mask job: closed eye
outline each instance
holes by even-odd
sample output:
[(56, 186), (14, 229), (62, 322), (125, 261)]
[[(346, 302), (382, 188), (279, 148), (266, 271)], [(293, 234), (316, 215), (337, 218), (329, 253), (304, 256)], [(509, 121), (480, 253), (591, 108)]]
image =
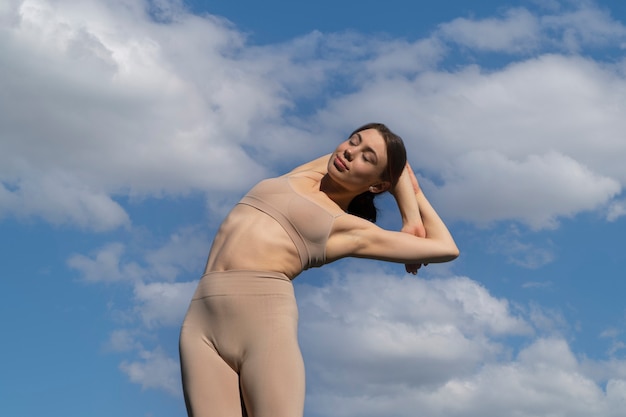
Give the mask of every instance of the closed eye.
[(354, 146), (355, 146), (359, 145), (362, 141), (361, 135), (358, 133), (356, 133), (350, 138), (349, 143)]
[(372, 157), (368, 152), (364, 152), (363, 155), (363, 157), (364, 161), (375, 164), (377, 160), (374, 155), (374, 157)]

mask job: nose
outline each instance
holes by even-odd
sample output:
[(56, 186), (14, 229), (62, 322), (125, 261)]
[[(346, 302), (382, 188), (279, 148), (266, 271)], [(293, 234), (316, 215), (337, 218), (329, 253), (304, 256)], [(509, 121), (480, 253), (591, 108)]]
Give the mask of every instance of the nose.
[(344, 152), (344, 157), (349, 161), (353, 160), (352, 159), (352, 153), (350, 149), (348, 148), (346, 148)]

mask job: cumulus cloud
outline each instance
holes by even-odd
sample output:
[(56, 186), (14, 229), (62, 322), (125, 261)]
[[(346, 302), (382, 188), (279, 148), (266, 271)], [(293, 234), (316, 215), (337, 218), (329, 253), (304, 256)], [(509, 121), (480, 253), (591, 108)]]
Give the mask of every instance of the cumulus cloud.
[[(133, 0), (122, 3), (57, 1), (25, 0), (7, 4), (2, 11), (4, 36), (0, 42), (7, 60), (0, 83), (5, 93), (0, 100), (1, 143), (4, 151), (0, 156), (0, 216), (37, 216), (56, 224), (74, 224), (95, 230), (107, 230), (132, 224), (127, 212), (115, 199), (119, 196), (171, 196), (196, 190), (221, 196), (239, 194), (257, 179), (327, 152), (355, 126), (370, 120), (383, 120), (406, 137), (412, 160), (426, 177), (442, 181), (441, 198), (452, 217), (470, 221), (519, 220), (538, 228), (554, 226), (556, 218), (604, 206), (626, 180), (622, 159), (626, 84), (622, 67), (572, 55), (541, 55), (539, 51), (555, 33), (576, 33), (582, 48), (602, 41), (614, 44), (625, 37), (623, 27), (604, 12), (590, 6), (543, 16), (523, 9), (506, 10), (501, 18), (481, 20), (460, 19), (445, 24), (429, 37), (412, 41), (361, 35), (356, 33), (326, 34), (315, 32), (278, 45), (254, 46), (231, 23), (214, 15), (192, 16), (178, 1), (147, 3)], [(535, 55), (486, 72), (469, 63), (452, 72), (437, 67), (450, 53), (447, 43), (463, 41), (470, 50), (536, 49)], [(574, 196), (564, 177), (573, 172), (594, 190), (584, 198)], [(483, 172), (515, 182), (485, 184)], [(317, 111), (297, 113), (302, 104), (317, 103)], [(536, 169), (547, 175), (538, 187)], [(471, 202), (479, 202), (490, 210), (475, 210)], [(324, 86), (341, 86), (330, 96)], [(539, 194), (528, 199), (527, 188)], [(554, 200), (544, 206), (546, 194)], [(458, 197), (451, 205), (451, 193)]]
[(527, 335), (533, 332), (532, 326), (512, 312), (506, 300), (499, 300), (489, 295), (485, 288), (466, 278), (427, 281), (412, 278), (398, 279), (385, 274), (382, 270), (350, 272), (344, 279), (337, 279), (325, 287), (299, 287), (298, 292), (301, 320), (300, 331), (303, 348), (307, 357), (307, 369), (330, 390), (348, 386), (350, 391), (367, 393), (382, 389), (386, 392), (393, 386), (425, 386), (442, 382), (454, 375), (469, 373), (484, 360), (505, 354), (503, 347), (496, 339), (508, 335)]
[(168, 239), (156, 247), (151, 247), (146, 244), (139, 249), (133, 248), (129, 249), (127, 244), (116, 242), (106, 244), (89, 255), (81, 254), (72, 254), (67, 260), (67, 265), (81, 274), (81, 278), (89, 282), (105, 282), (124, 281), (136, 283), (141, 283), (153, 281), (175, 281), (183, 272), (198, 271), (208, 251), (209, 243), (205, 232), (193, 227), (183, 227), (177, 231), (171, 234)]
[(602, 47), (613, 46), (623, 46), (623, 41), (626, 36), (626, 27), (620, 22), (614, 19), (607, 10), (597, 8), (593, 3), (587, 2), (580, 2), (579, 7), (573, 10), (569, 10), (559, 14), (543, 16), (541, 19), (542, 25), (545, 31), (560, 38), (560, 45), (566, 49), (573, 52), (578, 52), (585, 46), (598, 46)]
[(596, 415), (617, 416), (621, 413), (617, 399), (622, 395), (623, 380), (610, 381), (605, 391), (592, 379), (582, 373), (578, 362), (563, 339), (539, 339), (527, 348), (522, 350), (514, 361), (508, 363), (490, 364), (470, 378), (450, 381), (437, 390), (421, 396), (426, 402), (427, 416), (449, 415), (458, 416), (474, 415), (495, 416), (503, 415), (532, 416), (565, 415), (570, 416), (583, 416)]
[(607, 212), (606, 217), (609, 222), (612, 222), (625, 215), (626, 215), (626, 200), (620, 200), (612, 201), (608, 208)]
[(147, 328), (152, 328), (156, 326), (175, 326), (181, 324), (190, 300), (197, 285), (198, 281), (190, 281), (192, 282), (170, 283), (162, 283), (162, 282), (146, 284), (139, 283), (134, 290), (137, 305), (136, 309)]
[(105, 350), (116, 352), (131, 352), (137, 350), (142, 350), (143, 348), (140, 342), (138, 342), (136, 332), (126, 329), (118, 329), (111, 332), (109, 339), (105, 346)]
[(160, 389), (165, 391), (174, 395), (180, 395), (181, 391), (180, 384), (180, 375), (178, 361), (166, 355), (161, 349), (158, 348), (152, 351), (142, 350), (137, 361), (125, 361), (120, 365), (120, 369), (126, 374), (132, 382), (139, 384), (145, 389)]
[(626, 143), (621, 138), (626, 127), (622, 113), (626, 100), (626, 81), (617, 67), (578, 57), (544, 55), (487, 72), (471, 66), (455, 72), (424, 72), (411, 79), (399, 77), (374, 81), (365, 85), (357, 92), (336, 98), (318, 116), (323, 124), (336, 124), (345, 109), (350, 109), (351, 118), (362, 117), (369, 119), (380, 117), (381, 107), (388, 116), (383, 118), (403, 136), (408, 145), (411, 162), (426, 183), (433, 182), (433, 187), (424, 187), (447, 218), (458, 218), (483, 224), (498, 220), (518, 220), (536, 229), (554, 227), (560, 218), (603, 207), (620, 192), (626, 178), (622, 156), (626, 151)]
[(142, 274), (142, 269), (137, 263), (131, 262), (120, 266), (120, 259), (125, 250), (125, 245), (120, 242), (108, 244), (101, 248), (91, 257), (80, 254), (75, 254), (68, 258), (67, 263), (70, 268), (77, 270), (81, 273), (83, 279), (90, 282), (110, 282), (128, 279), (133, 280), (139, 279)]
[[(93, 228), (100, 229), (113, 228), (128, 221), (127, 214), (110, 199), (115, 193), (138, 194), (184, 193), (189, 190), (238, 189), (268, 172), (239, 146), (253, 119), (269, 117), (284, 105), (279, 86), (265, 81), (252, 65), (239, 65), (234, 57), (243, 42), (241, 36), (224, 21), (210, 17), (202, 18), (181, 12), (177, 14), (175, 24), (155, 24), (147, 15), (142, 2), (128, 1), (122, 14), (118, 8), (123, 4), (86, 1), (77, 6), (74, 2), (25, 0), (5, 14), (14, 13), (13, 24), (6, 24), (1, 46), (7, 62), (0, 83), (5, 93), (0, 101), (0, 123), (3, 127), (0, 179), (11, 187), (3, 187), (4, 203), (10, 196), (14, 201), (2, 206), (5, 212), (18, 213), (23, 206), (35, 214), (54, 219), (63, 211), (66, 217), (81, 224), (102, 218)], [(52, 198), (56, 195), (63, 196), (65, 207)]]
[(149, 268), (152, 279), (171, 281), (176, 280), (182, 272), (199, 270), (206, 257), (210, 245), (209, 239), (204, 230), (192, 227), (185, 227), (170, 235), (168, 240), (158, 247), (145, 252), (145, 261)]
[(503, 18), (491, 18), (479, 20), (474, 20), (466, 18), (459, 18), (439, 26), (439, 35), (474, 50), (483, 51), (496, 51), (509, 53), (530, 51), (536, 49), (540, 43), (540, 26), (538, 18), (525, 9), (510, 9)]
[(436, 34), (473, 52), (496, 52), (510, 54), (527, 54), (544, 48), (578, 53), (586, 47), (620, 47), (626, 36), (626, 27), (620, 22), (614, 19), (607, 10), (599, 9), (591, 2), (574, 2), (570, 6), (558, 2), (545, 14), (537, 15), (524, 8), (514, 8), (505, 10), (502, 16), (479, 19), (469, 18), (458, 18), (440, 25)]
[(4, 184), (0, 183), (0, 218), (12, 214), (19, 218), (39, 217), (50, 223), (57, 225), (77, 225), (83, 229), (95, 231), (101, 231), (113, 229), (122, 226), (130, 226), (130, 218), (122, 207), (109, 195), (101, 190), (95, 189), (77, 179), (63, 173), (49, 172), (45, 175), (37, 176), (35, 168), (18, 179), (8, 181)]
[[(312, 416), (414, 416), (417, 409), (425, 417), (454, 416), (543, 416), (556, 415), (579, 416), (599, 415), (617, 417), (622, 411), (626, 378), (616, 370), (624, 367), (624, 361), (613, 360), (614, 370), (608, 371), (606, 363), (584, 361), (576, 357), (565, 339), (558, 336), (537, 336), (534, 329), (551, 332), (559, 320), (550, 319), (552, 327), (537, 319), (538, 311), (515, 312), (505, 300), (496, 299), (483, 287), (468, 278), (425, 280), (417, 278), (398, 279), (378, 271), (351, 271), (322, 288), (300, 286), (298, 294), (301, 315), (300, 332), (309, 380), (313, 385), (309, 392), (308, 411)], [(513, 335), (528, 341), (517, 353), (502, 342)]]
[[(328, 267), (334, 278), (327, 284), (318, 287), (296, 282), (300, 316), (300, 339), (307, 366), (308, 389), (307, 400), (307, 415), (324, 416), (331, 414), (345, 417), (386, 415), (401, 417), (413, 416), (417, 408), (425, 417), (459, 416), (493, 416), (510, 415), (530, 417), (556, 415), (580, 416), (597, 415), (618, 417), (622, 411), (626, 385), (626, 364), (623, 360), (595, 361), (578, 358), (557, 330), (566, 325), (556, 312), (547, 312), (536, 306), (525, 308), (513, 307), (504, 299), (496, 298), (477, 282), (465, 277), (426, 279), (412, 277), (398, 278), (379, 268), (355, 269), (351, 265), (345, 269)], [(141, 330), (117, 330), (112, 333), (108, 347), (137, 358), (124, 360), (119, 367), (134, 382), (146, 389), (158, 389), (180, 396), (179, 369), (176, 359), (161, 348), (146, 350), (138, 340)], [(144, 329), (148, 331), (181, 320), (195, 282), (184, 283), (154, 283), (136, 286), (135, 295)], [(525, 341), (519, 350), (507, 343), (512, 337)]]
[[(500, 234), (495, 235), (488, 239), (489, 243), (488, 252), (504, 256), (508, 262), (528, 269), (537, 269), (545, 265), (554, 261), (556, 257), (552, 242), (532, 242), (525, 236), (519, 227), (513, 225)], [(540, 283), (529, 283), (527, 287), (535, 287), (542, 286)]]
[[(543, 155), (531, 155), (523, 161), (510, 160), (497, 152), (473, 152), (457, 160), (454, 168), (456, 172), (454, 177), (446, 178), (446, 184), (436, 193), (443, 207), (464, 206), (470, 214), (456, 213), (462, 219), (486, 223), (497, 220), (514, 219), (524, 222), (536, 229), (556, 226), (555, 222), (558, 217), (569, 217), (579, 212), (591, 210), (606, 203), (621, 191), (620, 183), (614, 179), (596, 174), (572, 159), (557, 153), (550, 153)], [(491, 198), (487, 205), (484, 200), (475, 199), (477, 195), (487, 195), (495, 190), (499, 190), (497, 198)], [(522, 204), (517, 196), (526, 196)], [(558, 190), (559, 194), (555, 199), (554, 190)]]

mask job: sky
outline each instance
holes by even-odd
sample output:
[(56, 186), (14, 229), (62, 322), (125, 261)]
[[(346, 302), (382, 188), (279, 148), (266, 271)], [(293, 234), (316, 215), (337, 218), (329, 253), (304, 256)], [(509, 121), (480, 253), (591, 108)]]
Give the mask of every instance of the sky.
[[(220, 221), (251, 185), (329, 152), (355, 128), (370, 121), (383, 122), (405, 139), (410, 161), (427, 195), (451, 229), (462, 255), (452, 263), (423, 267), (417, 276), (407, 275), (401, 265), (349, 258), (302, 273), (294, 282), (300, 311), (299, 337), (307, 371), (306, 417), (623, 417), (626, 406), (626, 309), (625, 305), (626, 167), (626, 2), (575, 0), (462, 1), (352, 0), (299, 3), (286, 1), (74, 0), (0, 0), (0, 391), (0, 414), (14, 416), (184, 416), (177, 351), (178, 330)], [(381, 226), (400, 228), (398, 209), (390, 196), (379, 202)]]

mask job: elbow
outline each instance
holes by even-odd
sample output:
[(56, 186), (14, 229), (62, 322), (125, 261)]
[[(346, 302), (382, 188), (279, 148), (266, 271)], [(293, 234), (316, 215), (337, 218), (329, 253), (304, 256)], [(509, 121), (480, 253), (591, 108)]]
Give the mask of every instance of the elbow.
[(455, 244), (452, 244), (446, 251), (446, 253), (440, 258), (441, 262), (449, 262), (454, 260), (459, 257), (460, 253), (459, 249), (458, 248)]
[(460, 254), (458, 247), (453, 243), (448, 243), (438, 247), (437, 251), (430, 256), (425, 259), (423, 258), (419, 260), (413, 263), (444, 263), (452, 261), (456, 259)]

